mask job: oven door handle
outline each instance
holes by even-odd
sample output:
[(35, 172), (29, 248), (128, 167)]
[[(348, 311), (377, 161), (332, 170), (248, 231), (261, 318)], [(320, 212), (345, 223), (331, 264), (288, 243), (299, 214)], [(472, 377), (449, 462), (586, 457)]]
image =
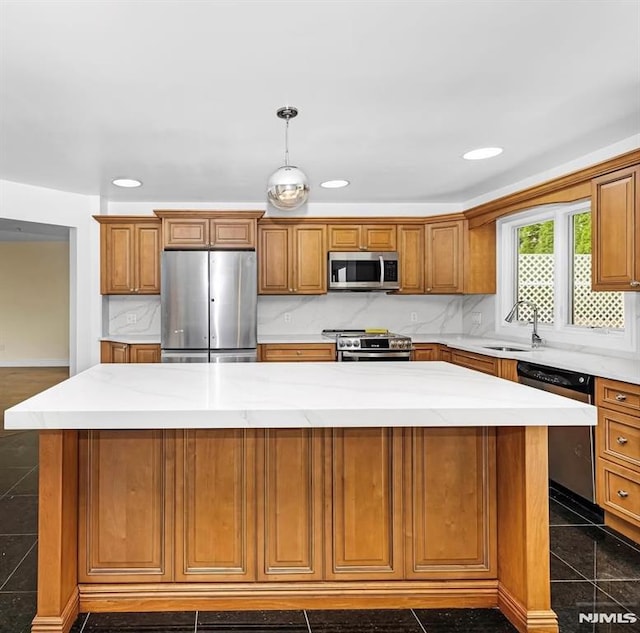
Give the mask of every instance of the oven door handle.
[(343, 357), (352, 358), (380, 358), (384, 357), (391, 358), (410, 358), (411, 352), (409, 351), (385, 352), (376, 352), (354, 351), (340, 351)]
[(384, 259), (382, 255), (380, 255), (379, 258), (381, 268), (380, 279), (380, 283), (382, 287), (384, 284), (385, 278), (384, 263)]

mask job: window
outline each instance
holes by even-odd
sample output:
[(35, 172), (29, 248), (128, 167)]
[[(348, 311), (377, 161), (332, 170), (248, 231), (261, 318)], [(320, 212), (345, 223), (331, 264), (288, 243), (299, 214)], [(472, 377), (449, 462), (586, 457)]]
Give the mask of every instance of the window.
[(633, 293), (613, 292), (592, 292), (591, 287), (591, 219), (590, 202), (586, 200), (568, 204), (542, 206), (498, 221), (499, 239), (499, 267), (496, 333), (529, 339), (531, 331), (529, 327), (522, 327), (533, 320), (533, 310), (527, 303), (519, 307), (514, 321), (511, 325), (503, 320), (516, 301), (526, 301), (537, 305), (541, 336), (552, 342), (569, 343), (629, 351), (633, 348), (635, 334), (630, 326), (635, 317), (635, 305)]

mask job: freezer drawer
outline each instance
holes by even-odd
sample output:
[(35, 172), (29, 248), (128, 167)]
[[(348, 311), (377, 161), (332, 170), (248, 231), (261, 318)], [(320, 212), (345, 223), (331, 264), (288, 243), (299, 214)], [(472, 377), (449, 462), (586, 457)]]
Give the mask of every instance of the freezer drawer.
[(184, 350), (180, 351), (168, 351), (162, 350), (161, 357), (161, 363), (209, 363), (209, 353), (207, 350), (201, 351), (188, 351)]

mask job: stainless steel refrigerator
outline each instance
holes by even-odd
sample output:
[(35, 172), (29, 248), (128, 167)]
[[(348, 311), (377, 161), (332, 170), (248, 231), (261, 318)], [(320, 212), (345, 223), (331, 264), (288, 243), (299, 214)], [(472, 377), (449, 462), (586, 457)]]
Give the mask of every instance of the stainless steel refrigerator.
[(257, 274), (256, 253), (252, 251), (164, 251), (162, 255), (161, 332), (162, 362), (198, 363), (203, 362), (250, 362), (256, 360), (257, 344)]

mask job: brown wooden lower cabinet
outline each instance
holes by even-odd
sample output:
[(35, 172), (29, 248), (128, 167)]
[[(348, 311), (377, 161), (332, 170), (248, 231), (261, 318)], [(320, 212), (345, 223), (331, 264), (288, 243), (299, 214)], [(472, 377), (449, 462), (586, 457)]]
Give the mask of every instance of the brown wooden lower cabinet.
[(496, 494), (495, 431), (487, 428), (415, 428), (406, 430), (404, 446), (405, 540), (405, 578), (442, 578), (447, 577), (490, 578), (496, 574), (496, 529), (495, 514)]
[(421, 608), (498, 607), (520, 632), (558, 633), (557, 619), (550, 606), (547, 445), (546, 427), (521, 427), (428, 429), (408, 428), (92, 431), (41, 431), (40, 436), (38, 606), (31, 633), (68, 633), (79, 612), (258, 609)]
[(325, 577), (330, 580), (403, 578), (402, 547), (403, 524), (402, 505), (402, 429), (375, 428), (367, 429), (333, 429), (327, 433), (327, 467), (325, 473), (327, 484), (325, 497), (329, 507), (326, 519), (326, 560)]
[(79, 562), (78, 576), (81, 582), (156, 582), (173, 579), (173, 527), (174, 487), (173, 456), (174, 446), (173, 431), (91, 431), (81, 434), (79, 445), (80, 460), (79, 473)]
[(119, 342), (107, 341), (101, 341), (101, 363), (157, 363), (161, 362), (161, 349), (160, 344), (128, 344)]
[(181, 581), (213, 580), (218, 581), (252, 581), (256, 579), (255, 549), (255, 432), (238, 429), (180, 431), (176, 443), (176, 568), (175, 579)]
[(213, 582), (377, 580), (462, 577), (479, 578), (495, 576), (495, 439), (492, 430), (469, 428), (446, 429), (355, 428), (322, 430), (312, 429), (143, 431), (93, 431), (83, 434), (80, 443), (80, 580), (85, 583), (170, 581)]

